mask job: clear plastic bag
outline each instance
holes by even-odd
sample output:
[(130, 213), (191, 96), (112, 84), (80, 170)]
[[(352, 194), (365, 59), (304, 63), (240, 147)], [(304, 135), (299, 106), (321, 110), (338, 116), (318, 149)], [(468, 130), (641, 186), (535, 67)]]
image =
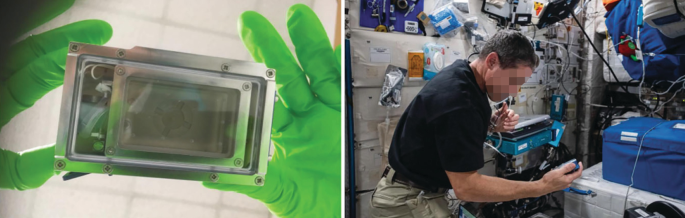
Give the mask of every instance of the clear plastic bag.
[(396, 108), (400, 107), (401, 97), (401, 90), (407, 73), (407, 69), (400, 68), (392, 65), (387, 66), (385, 76), (385, 80), (383, 84), (382, 91), (379, 99), (379, 105), (389, 107)]
[(456, 30), (463, 25), (465, 18), (463, 14), (451, 3), (448, 3), (438, 7), (434, 10), (428, 15), (431, 21), (430, 21), (437, 33), (444, 37), (451, 37), (456, 35)]
[(479, 26), (478, 17), (470, 17), (465, 20), (463, 27), (465, 31), (468, 35), (473, 44), (474, 43), (481, 41), (486, 41), (489, 37), (485, 28)]

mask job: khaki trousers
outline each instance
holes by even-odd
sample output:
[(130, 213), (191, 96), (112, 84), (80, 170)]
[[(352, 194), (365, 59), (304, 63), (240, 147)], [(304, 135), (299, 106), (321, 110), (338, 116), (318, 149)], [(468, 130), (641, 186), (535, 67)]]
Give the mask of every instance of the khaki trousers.
[(396, 182), (392, 182), (390, 178), (394, 175), (394, 170), (390, 170), (387, 176), (383, 177), (379, 182), (372, 196), (370, 204), (370, 210), (373, 217), (411, 218), (438, 218), (457, 217), (451, 215), (451, 211), (448, 208), (448, 203), (445, 197), (445, 193), (431, 193)]

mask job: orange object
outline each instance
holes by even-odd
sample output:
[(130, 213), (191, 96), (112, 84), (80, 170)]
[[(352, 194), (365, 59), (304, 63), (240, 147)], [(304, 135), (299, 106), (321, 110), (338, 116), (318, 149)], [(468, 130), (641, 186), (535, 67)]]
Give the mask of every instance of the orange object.
[(603, 4), (607, 12), (609, 12), (622, 0), (602, 0), (603, 2)]
[(535, 16), (539, 16), (541, 12), (544, 7), (544, 4), (540, 2), (534, 2), (534, 4)]
[(423, 78), (424, 62), (424, 55), (423, 51), (411, 51), (409, 52), (408, 53), (408, 76), (410, 80), (422, 80)]

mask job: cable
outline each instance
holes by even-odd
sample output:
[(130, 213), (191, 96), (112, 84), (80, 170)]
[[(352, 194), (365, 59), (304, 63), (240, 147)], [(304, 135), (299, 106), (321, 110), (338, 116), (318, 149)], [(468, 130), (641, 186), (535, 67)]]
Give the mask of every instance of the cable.
[[(502, 156), (502, 157), (506, 158), (507, 157), (496, 148), (492, 145), (486, 142), (483, 143), (483, 144), (491, 148), (496, 152)], [(501, 143), (501, 140), (500, 141)]]
[(477, 55), (480, 53), (475, 53), (475, 52), (471, 54), (467, 57), (468, 62), (469, 60), (469, 63), (471, 58), (473, 55)]
[[(499, 151), (500, 146), (501, 147), (503, 139), (501, 134), (502, 133), (493, 131), (496, 130), (499, 119), (505, 111), (500, 111), (496, 118), (494, 122), (492, 120), (490, 121), (492, 126), (491, 128), (491, 132), (487, 134), (492, 137), (492, 132), (497, 133), (499, 137), (499, 139), (497, 147), (494, 146), (486, 142), (483, 144), (493, 149), (498, 153), (504, 157), (506, 158), (506, 156)], [(507, 102), (509, 103), (506, 105), (511, 105), (511, 103), (512, 97), (510, 96), (497, 103), (495, 105)], [(502, 109), (497, 109), (500, 110)]]
[(685, 12), (680, 11), (679, 5), (677, 1), (678, 0), (673, 0), (674, 6), (679, 15), (684, 19), (685, 19)]
[(88, 65), (84, 67), (83, 71), (85, 71), (89, 68), (91, 68), (90, 72), (91, 76), (94, 80), (98, 80), (99, 79), (103, 77), (101, 76), (96, 78), (94, 75), (94, 70), (98, 67), (102, 67), (113, 70), (114, 68), (112, 66), (103, 64), (91, 64), (93, 65)]
[(495, 132), (498, 134), (499, 138), (499, 142), (497, 147), (495, 148), (498, 149), (501, 147), (503, 138), (502, 137), (501, 133), (499, 132)]
[(661, 124), (662, 123), (659, 123), (651, 128), (642, 136), (638, 150), (632, 171), (631, 176), (631, 183), (628, 187), (625, 198), (624, 203), (624, 212), (625, 210), (628, 202), (627, 201), (630, 188), (634, 185), (634, 175), (638, 160), (639, 160), (640, 152), (643, 145), (644, 138), (645, 138), (648, 133)]
[[(571, 14), (574, 20), (578, 23), (581, 30), (584, 34), (588, 40), (588, 41), (591, 45), (593, 49), (599, 56), (602, 61), (606, 64), (608, 68), (615, 80), (615, 81), (619, 81), (618, 78), (613, 70), (609, 64), (594, 44), (582, 24), (572, 12)], [(638, 97), (638, 102), (643, 106), (648, 109), (651, 109), (643, 102)], [(624, 86), (620, 86), (626, 93), (630, 93), (625, 85)]]
[[(641, 96), (642, 91), (642, 87), (645, 79), (646, 70), (645, 69), (645, 64), (644, 55), (641, 55), (642, 59), (641, 61), (642, 69), (642, 73), (641, 82), (639, 83), (638, 90), (638, 98), (641, 99), (642, 99), (642, 94)], [(637, 34), (637, 40), (635, 44), (636, 44), (639, 50), (639, 52), (642, 52), (643, 50), (641, 46), (641, 38), (640, 34), (642, 27), (638, 25)], [(641, 5), (640, 10), (642, 7)], [(637, 13), (640, 14), (640, 12)]]
[(609, 108), (613, 108), (611, 107), (619, 109), (626, 108), (634, 108), (635, 106), (632, 107), (628, 106), (611, 106), (596, 104), (591, 103), (590, 105), (596, 107)]
[[(655, 105), (655, 109), (660, 108), (659, 106), (660, 100), (660, 95), (655, 95), (658, 97), (656, 97), (657, 99)], [(652, 116), (653, 116), (653, 114), (649, 114)]]
[(675, 92), (671, 98), (668, 101), (664, 102), (661, 106), (657, 106), (659, 107), (652, 113), (655, 113), (661, 110), (663, 106), (670, 102), (677, 96), (678, 92), (682, 91), (685, 87), (685, 83), (684, 86), (684, 87)]
[[(112, 93), (111, 82), (103, 81), (100, 82), (100, 83), (96, 85), (95, 90), (103, 94), (104, 98), (108, 98), (108, 93)], [(90, 74), (93, 79), (94, 80), (98, 80), (104, 76), (104, 74), (99, 77), (94, 77), (94, 72), (97, 67), (101, 67), (106, 68), (112, 70), (115, 68), (109, 65), (101, 64), (91, 64), (93, 65), (88, 65), (83, 68), (81, 72), (81, 74), (82, 74), (90, 68)]]
[[(681, 82), (685, 81), (685, 75), (680, 77), (675, 81), (664, 81), (666, 82), (670, 82), (672, 83), (666, 91), (661, 93), (655, 93), (658, 95), (662, 95), (668, 93), (674, 85), (680, 82)], [(657, 85), (659, 82), (663, 82), (663, 81), (659, 81), (658, 83), (657, 81)], [(685, 87), (685, 84), (684, 85)]]
[(559, 90), (560, 85), (566, 92), (566, 93), (570, 94), (570, 93), (565, 87), (563, 84), (564, 82), (563, 78), (570, 68), (570, 49), (572, 41), (572, 37), (568, 37), (567, 35), (567, 44), (568, 48), (566, 48), (566, 54), (567, 52), (566, 58), (567, 56), (567, 62), (566, 69), (559, 73), (561, 73), (560, 79), (558, 83), (557, 90)]

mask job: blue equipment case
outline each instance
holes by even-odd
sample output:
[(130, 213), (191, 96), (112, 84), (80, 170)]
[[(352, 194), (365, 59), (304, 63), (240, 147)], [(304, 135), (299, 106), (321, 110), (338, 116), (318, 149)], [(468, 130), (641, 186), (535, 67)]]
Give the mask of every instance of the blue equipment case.
[[(550, 130), (546, 130), (526, 138), (517, 141), (513, 141), (503, 140), (501, 145), (498, 150), (503, 153), (514, 155), (522, 154), (522, 153), (526, 152), (531, 149), (541, 146), (551, 141), (552, 136)], [(492, 140), (495, 146), (499, 143), (499, 137), (494, 135), (489, 137), (489, 140)]]
[(606, 129), (603, 133), (603, 179), (626, 185), (631, 185), (631, 176), (640, 144), (642, 141), (642, 146), (633, 179), (635, 188), (683, 200), (685, 200), (685, 120), (679, 120), (667, 121), (662, 119), (642, 117), (634, 117)]

